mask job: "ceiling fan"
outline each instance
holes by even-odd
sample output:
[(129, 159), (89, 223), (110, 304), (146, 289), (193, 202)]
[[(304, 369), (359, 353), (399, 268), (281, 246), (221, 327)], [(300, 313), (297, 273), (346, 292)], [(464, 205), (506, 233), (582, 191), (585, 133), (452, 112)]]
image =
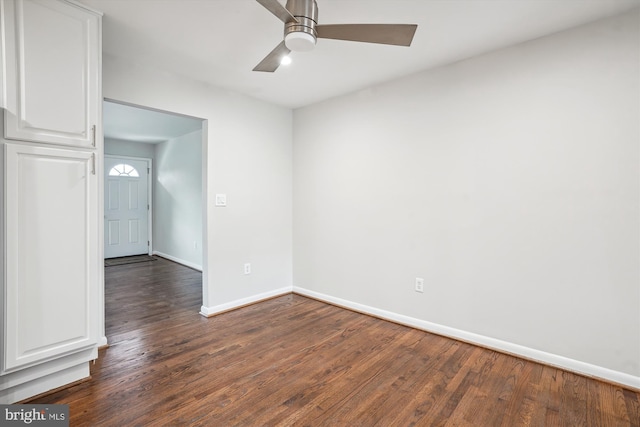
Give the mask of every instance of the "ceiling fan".
[(317, 38), (322, 38), (383, 44), (403, 46), (410, 46), (418, 25), (408, 24), (352, 24), (318, 25), (318, 9), (316, 0), (287, 0), (286, 7), (276, 0), (255, 0), (285, 23), (284, 40), (274, 49), (255, 67), (252, 71), (273, 72), (279, 67), (283, 58), (288, 56), (291, 51), (311, 51), (315, 45)]

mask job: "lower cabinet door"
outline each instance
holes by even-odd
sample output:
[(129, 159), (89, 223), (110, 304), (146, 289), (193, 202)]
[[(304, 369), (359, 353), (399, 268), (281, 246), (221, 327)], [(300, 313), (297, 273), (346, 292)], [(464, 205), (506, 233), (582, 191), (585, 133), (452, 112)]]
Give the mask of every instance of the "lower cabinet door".
[(87, 152), (7, 143), (5, 147), (5, 218), (6, 242), (5, 263), (4, 336), (2, 374), (11, 372), (95, 346), (97, 341), (98, 266), (98, 183), (95, 171), (95, 154)]

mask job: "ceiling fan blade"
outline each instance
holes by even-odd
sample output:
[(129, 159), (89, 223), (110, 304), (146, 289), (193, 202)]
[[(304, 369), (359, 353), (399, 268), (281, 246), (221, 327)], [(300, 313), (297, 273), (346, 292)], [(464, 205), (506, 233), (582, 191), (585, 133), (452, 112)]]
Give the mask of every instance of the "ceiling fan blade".
[(297, 18), (296, 18), (281, 4), (276, 0), (255, 0), (260, 4), (285, 23), (292, 22), (298, 22)]
[(335, 25), (317, 25), (316, 28), (318, 38), (332, 39), (384, 44), (403, 46), (410, 46), (418, 25), (410, 24), (337, 24)]
[(287, 55), (291, 52), (286, 46), (284, 41), (283, 41), (275, 48), (252, 70), (254, 71), (269, 72), (273, 72), (280, 66), (282, 58)]

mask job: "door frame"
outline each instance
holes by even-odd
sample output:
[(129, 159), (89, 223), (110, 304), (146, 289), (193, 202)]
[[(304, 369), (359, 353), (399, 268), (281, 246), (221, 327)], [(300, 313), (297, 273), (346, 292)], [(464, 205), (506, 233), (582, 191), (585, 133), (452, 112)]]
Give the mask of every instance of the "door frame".
[[(153, 214), (153, 201), (152, 197), (153, 191), (152, 187), (153, 183), (153, 162), (151, 158), (128, 156), (112, 155), (104, 154), (103, 167), (106, 162), (106, 158), (143, 161), (147, 164), (148, 171), (147, 176), (147, 187), (148, 207), (147, 211), (148, 229), (148, 242), (149, 240), (147, 255), (152, 255), (153, 251), (153, 228), (152, 224)], [(106, 193), (107, 180), (104, 180), (103, 185), (103, 191)], [(105, 176), (108, 172), (104, 166), (103, 168)], [(103, 242), (103, 248), (106, 243), (107, 242)]]

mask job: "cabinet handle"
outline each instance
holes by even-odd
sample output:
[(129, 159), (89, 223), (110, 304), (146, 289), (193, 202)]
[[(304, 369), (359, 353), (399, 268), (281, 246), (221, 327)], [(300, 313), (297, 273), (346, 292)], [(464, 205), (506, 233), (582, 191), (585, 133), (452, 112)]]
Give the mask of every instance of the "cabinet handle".
[(96, 175), (96, 166), (95, 157), (95, 153), (92, 153), (92, 174), (95, 175)]
[(92, 146), (95, 147), (96, 147), (96, 125), (94, 125), (91, 127), (92, 139)]

